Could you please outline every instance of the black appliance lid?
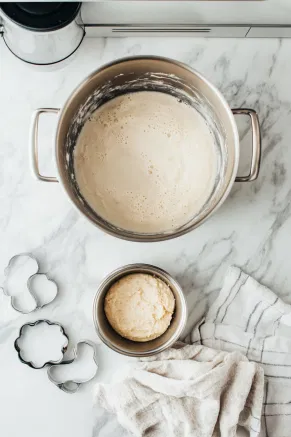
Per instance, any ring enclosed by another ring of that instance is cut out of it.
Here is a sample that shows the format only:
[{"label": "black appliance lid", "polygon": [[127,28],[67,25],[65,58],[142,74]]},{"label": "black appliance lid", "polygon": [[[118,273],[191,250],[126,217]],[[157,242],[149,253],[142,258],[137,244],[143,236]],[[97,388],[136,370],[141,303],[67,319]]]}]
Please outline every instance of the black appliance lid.
[{"label": "black appliance lid", "polygon": [[0,10],[2,10],[5,15],[15,23],[29,30],[42,32],[43,31],[53,31],[64,27],[74,20],[80,10],[81,2],[35,2],[37,3],[30,2],[28,3],[0,3]]}]

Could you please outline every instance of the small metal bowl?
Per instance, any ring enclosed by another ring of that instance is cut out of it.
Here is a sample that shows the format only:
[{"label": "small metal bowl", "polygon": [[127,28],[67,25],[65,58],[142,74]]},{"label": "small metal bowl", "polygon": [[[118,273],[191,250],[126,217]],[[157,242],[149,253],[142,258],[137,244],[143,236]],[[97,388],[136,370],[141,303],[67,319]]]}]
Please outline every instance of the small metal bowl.
[{"label": "small metal bowl", "polygon": [[[102,341],[109,347],[115,351],[127,356],[140,357],[153,355],[162,351],[174,344],[178,339],[182,333],[186,323],[187,317],[187,310],[185,298],[182,290],[179,284],[165,271],[157,267],[146,264],[130,264],[117,269],[105,278],[99,287],[94,300],[93,309],[93,317],[96,330]],[[110,325],[106,317],[104,309],[104,299],[110,287],[118,280],[127,275],[134,273],[141,273],[150,274],[163,280],[171,289],[175,298],[175,309],[171,323],[166,332],[156,339],[146,342],[136,342],[128,340],[120,336]]]}]

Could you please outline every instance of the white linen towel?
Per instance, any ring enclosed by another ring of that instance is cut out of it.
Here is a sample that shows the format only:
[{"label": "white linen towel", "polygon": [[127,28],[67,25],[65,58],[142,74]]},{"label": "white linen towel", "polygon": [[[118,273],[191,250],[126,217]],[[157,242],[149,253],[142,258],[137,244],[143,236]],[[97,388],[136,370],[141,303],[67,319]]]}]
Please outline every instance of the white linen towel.
[{"label": "white linen towel", "polygon": [[150,357],[129,367],[126,372],[121,372],[112,384],[98,384],[96,392],[97,404],[112,413],[116,414],[120,424],[135,436],[160,437],[234,437],[238,427],[246,429],[251,437],[258,436],[260,429],[260,420],[263,398],[263,370],[255,363],[249,362],[244,356],[237,352],[229,353],[214,350],[204,346],[184,345],[179,349],[169,349],[154,357]]},{"label": "white linen towel", "polygon": [[270,290],[259,283],[236,267],[231,267],[228,272],[222,290],[203,321],[193,331],[191,340],[195,344],[202,344],[217,349],[228,351],[238,351],[246,355],[248,359],[261,365],[265,374],[265,396],[262,417],[262,430],[259,437],[291,437],[291,306],[285,303]]}]

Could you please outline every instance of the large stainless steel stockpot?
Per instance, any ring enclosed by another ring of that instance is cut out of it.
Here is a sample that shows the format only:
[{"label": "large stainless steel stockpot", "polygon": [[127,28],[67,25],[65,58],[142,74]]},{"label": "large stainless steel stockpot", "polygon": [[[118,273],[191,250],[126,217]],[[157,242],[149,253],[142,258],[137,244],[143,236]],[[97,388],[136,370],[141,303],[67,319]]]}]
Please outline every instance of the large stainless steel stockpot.
[{"label": "large stainless steel stockpot", "polygon": [[[33,172],[39,180],[51,182],[60,182],[73,205],[95,225],[114,236],[133,241],[158,241],[170,239],[187,233],[203,223],[215,211],[220,207],[228,195],[235,180],[239,182],[248,182],[257,178],[259,171],[261,150],[260,131],[258,119],[256,112],[250,109],[231,109],[221,93],[206,79],[199,73],[182,63],[166,58],[146,56],[144,57],[133,57],[121,59],[106,65],[94,72],[73,91],[62,109],[50,108],[38,109],[34,114],[32,126],[32,156]],[[108,222],[92,210],[80,193],[74,177],[74,149],[79,134],[86,120],[100,105],[117,96],[125,93],[144,90],[152,90],[168,93],[181,99],[196,108],[206,120],[214,136],[218,162],[215,178],[215,186],[203,208],[181,227],[157,233],[138,233],[119,228]],[[59,113],[55,142],[55,156],[58,173],[58,177],[49,177],[40,174],[38,162],[38,123],[40,115],[47,112]],[[252,155],[249,175],[237,177],[237,172],[240,152],[239,137],[234,114],[246,114],[250,117],[252,128]]]}]

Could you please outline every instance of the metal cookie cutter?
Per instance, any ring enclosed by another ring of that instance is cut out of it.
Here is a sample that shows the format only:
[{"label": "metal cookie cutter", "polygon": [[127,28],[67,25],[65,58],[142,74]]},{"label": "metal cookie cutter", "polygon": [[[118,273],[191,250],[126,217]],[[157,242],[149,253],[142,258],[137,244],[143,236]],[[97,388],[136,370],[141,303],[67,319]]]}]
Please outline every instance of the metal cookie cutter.
[{"label": "metal cookie cutter", "polygon": [[[10,298],[11,305],[13,309],[20,313],[24,314],[28,314],[49,304],[57,297],[58,293],[58,286],[56,282],[49,277],[47,273],[43,273],[39,271],[40,269],[39,263],[35,257],[30,253],[23,253],[15,255],[11,258],[7,266],[4,270],[4,274],[5,278],[3,287],[0,287],[5,295]],[[12,296],[8,293],[7,286],[7,279],[11,270],[12,266],[16,259],[22,257],[27,257],[35,261],[37,267],[35,273],[28,278],[26,283],[28,292],[34,300],[35,304],[35,308],[29,311],[24,311],[17,305],[18,295]],[[38,276],[43,276],[50,282],[54,284],[55,288],[55,294],[53,298],[47,302],[43,303],[39,300],[38,296],[33,292],[32,285],[33,279]]]},{"label": "metal cookie cutter", "polygon": [[73,358],[69,360],[60,362],[59,366],[70,364],[74,362],[78,357],[78,349],[80,345],[85,344],[89,346],[93,349],[93,360],[96,365],[96,369],[93,375],[88,378],[84,379],[68,380],[64,382],[60,383],[53,377],[52,373],[52,369],[56,367],[55,365],[49,367],[47,371],[48,377],[50,381],[54,383],[57,387],[67,393],[71,394],[76,393],[79,389],[80,385],[90,381],[96,376],[98,369],[97,353],[95,344],[89,340],[83,340],[78,342],[76,346],[73,350]]},{"label": "metal cookie cutter", "polygon": [[[69,340],[69,338],[64,329],[59,323],[50,321],[45,319],[41,319],[43,320],[37,320],[36,322],[24,324],[20,329],[18,338],[14,341],[14,346],[18,354],[19,360],[24,364],[25,364],[34,369],[41,369],[48,365],[55,365],[61,363],[68,346]],[[61,357],[59,360],[55,361],[49,361],[40,366],[35,365],[32,361],[28,361],[23,358],[22,354],[22,350],[19,344],[19,341],[23,334],[23,333],[27,326],[29,326],[33,327],[38,325],[42,323],[44,323],[50,326],[58,326],[62,335],[64,336],[66,340],[65,341],[61,349]]]}]

